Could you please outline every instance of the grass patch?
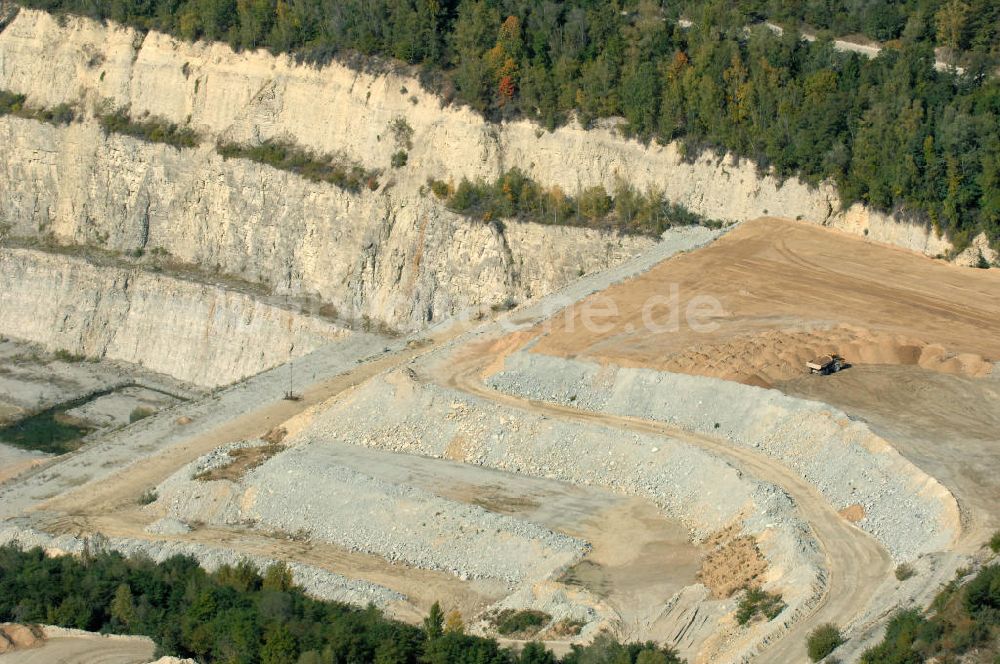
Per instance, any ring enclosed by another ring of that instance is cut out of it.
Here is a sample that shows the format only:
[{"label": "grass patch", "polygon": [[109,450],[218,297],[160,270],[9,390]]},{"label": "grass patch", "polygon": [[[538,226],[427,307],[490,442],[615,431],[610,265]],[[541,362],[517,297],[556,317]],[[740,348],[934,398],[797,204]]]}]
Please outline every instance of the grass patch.
[{"label": "grass patch", "polygon": [[113,112],[98,115],[98,122],[106,134],[115,133],[129,136],[149,142],[166,144],[176,148],[194,148],[200,143],[200,138],[195,131],[187,127],[183,127],[158,118],[152,118],[141,122],[132,120],[125,110],[121,109]]},{"label": "grass patch", "polygon": [[86,359],[85,355],[74,353],[65,349],[57,349],[54,354],[55,359],[67,363],[77,363],[82,362]]},{"label": "grass patch", "polygon": [[234,158],[248,159],[281,170],[288,171],[315,182],[329,183],[347,191],[357,193],[364,187],[373,190],[378,188],[379,171],[366,169],[343,156],[335,155],[319,155],[290,143],[271,140],[255,146],[219,143],[217,150],[225,159]]},{"label": "grass patch", "polygon": [[71,405],[47,410],[20,420],[0,429],[0,441],[20,448],[55,454],[63,454],[78,449],[83,439],[92,429],[67,420],[62,413],[78,404]]},{"label": "grass patch", "polygon": [[778,616],[787,606],[783,601],[781,595],[776,593],[770,593],[759,588],[749,588],[739,603],[736,618],[740,626],[749,623],[756,615],[763,615],[769,621]]}]

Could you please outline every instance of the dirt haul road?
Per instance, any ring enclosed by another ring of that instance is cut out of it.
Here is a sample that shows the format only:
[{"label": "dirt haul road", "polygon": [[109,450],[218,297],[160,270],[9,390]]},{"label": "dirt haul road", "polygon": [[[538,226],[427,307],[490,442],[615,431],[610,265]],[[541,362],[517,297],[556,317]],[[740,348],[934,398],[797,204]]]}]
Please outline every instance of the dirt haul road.
[{"label": "dirt haul road", "polygon": [[492,343],[480,342],[459,350],[447,365],[447,370],[435,377],[442,384],[509,407],[563,419],[670,437],[706,450],[728,460],[759,479],[779,486],[791,496],[804,520],[808,522],[824,553],[828,572],[827,583],[823,596],[808,612],[791,625],[786,634],[768,646],[761,655],[767,662],[806,662],[805,643],[808,633],[818,625],[829,622],[843,626],[865,610],[871,598],[871,591],[892,573],[892,564],[888,554],[875,540],[841,516],[814,487],[783,465],[770,458],[708,436],[698,435],[663,424],[650,421],[590,412],[550,403],[524,399],[495,391],[484,386],[481,380],[483,367],[496,361]]}]

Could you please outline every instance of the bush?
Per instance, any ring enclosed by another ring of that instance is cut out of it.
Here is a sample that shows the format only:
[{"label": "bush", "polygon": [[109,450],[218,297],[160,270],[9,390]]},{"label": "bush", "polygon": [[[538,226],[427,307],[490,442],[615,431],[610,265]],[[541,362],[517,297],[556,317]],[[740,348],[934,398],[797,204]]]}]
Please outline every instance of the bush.
[{"label": "bush", "polygon": [[763,614],[768,620],[772,620],[780,614],[786,607],[780,594],[769,593],[759,588],[752,588],[747,590],[739,604],[736,617],[738,624],[745,625],[756,615]]},{"label": "bush", "polygon": [[451,195],[451,189],[447,183],[443,181],[430,178],[428,178],[428,185],[432,192],[438,199],[445,200]]},{"label": "bush", "polygon": [[398,148],[407,150],[412,149],[412,139],[414,131],[405,118],[401,116],[398,116],[391,121],[389,126],[395,140],[396,145]]},{"label": "bush", "polygon": [[54,356],[56,360],[68,363],[76,363],[84,361],[86,359],[84,355],[72,352],[65,349],[59,349],[55,351]]},{"label": "bush", "polygon": [[916,572],[910,564],[906,563],[902,563],[895,568],[895,577],[900,581],[904,581],[914,576]]},{"label": "bush", "polygon": [[967,585],[965,599],[965,608],[972,617],[980,619],[987,624],[1000,625],[1000,565],[992,565],[982,569],[980,573]]},{"label": "bush", "polygon": [[158,499],[158,495],[155,489],[150,489],[145,492],[139,497],[137,502],[141,505],[148,505],[154,502]]},{"label": "bush", "polygon": [[406,165],[408,161],[408,153],[404,150],[400,150],[392,155],[391,162],[391,166],[394,168],[400,168]]},{"label": "bush", "polygon": [[137,406],[130,411],[129,422],[134,423],[151,416],[157,411],[149,406]]},{"label": "bush", "polygon": [[989,546],[991,550],[995,553],[1000,553],[1000,531],[996,531],[992,536],[989,542]]},{"label": "bush", "polygon": [[814,662],[818,662],[831,653],[844,642],[839,630],[835,625],[827,623],[816,628],[809,636],[807,642],[807,653],[810,659]]},{"label": "bush", "polygon": [[507,609],[498,614],[493,621],[499,634],[507,635],[529,631],[533,633],[551,620],[551,615],[537,610],[522,610],[518,611]]}]

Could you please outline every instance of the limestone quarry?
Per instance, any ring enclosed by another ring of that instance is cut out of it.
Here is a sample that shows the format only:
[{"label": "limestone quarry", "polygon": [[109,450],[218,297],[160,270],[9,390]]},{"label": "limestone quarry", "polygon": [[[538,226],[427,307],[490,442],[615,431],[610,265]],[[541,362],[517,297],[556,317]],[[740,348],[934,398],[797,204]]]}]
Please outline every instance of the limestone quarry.
[{"label": "limestone quarry", "polygon": [[[164,560],[182,553],[211,570],[227,564],[288,562],[296,584],[317,597],[380,610],[417,625],[435,602],[459,613],[469,633],[499,637],[494,617],[504,610],[542,612],[544,623],[505,645],[535,638],[560,654],[601,634],[670,646],[689,662],[805,662],[804,639],[815,626],[834,622],[846,638],[835,656],[855,662],[897,607],[924,606],[957,569],[984,558],[983,544],[1000,524],[1000,380],[1000,273],[967,267],[991,251],[983,238],[959,255],[936,231],[857,206],[842,211],[833,186],[781,180],[727,156],[682,157],[679,146],[629,141],[607,127],[542,129],[526,121],[491,124],[469,109],[442,104],[401,66],[365,73],[334,62],[319,68],[260,51],[246,51],[22,9],[0,31],[0,86],[39,108],[70,104],[81,116],[66,126],[0,115],[0,542],[42,547],[55,556],[102,548]],[[658,238],[575,227],[464,218],[428,191],[428,180],[490,179],[512,167],[570,193],[625,177],[721,224],[672,228]],[[217,143],[256,144],[273,139],[347,158],[379,176],[354,192],[216,151]],[[112,642],[90,635],[0,626],[14,657],[75,652],[78,661],[151,661],[149,640]],[[202,138],[196,147],[177,148],[102,130],[96,115],[112,108],[189,127]],[[738,605],[750,588],[781,595],[778,615],[737,622]],[[804,363],[819,353],[840,353],[851,366],[833,376],[809,376]],[[391,168],[397,120],[413,129],[407,164]],[[904,581],[893,574],[900,563],[916,571]],[[42,430],[51,448],[30,442]]]}]

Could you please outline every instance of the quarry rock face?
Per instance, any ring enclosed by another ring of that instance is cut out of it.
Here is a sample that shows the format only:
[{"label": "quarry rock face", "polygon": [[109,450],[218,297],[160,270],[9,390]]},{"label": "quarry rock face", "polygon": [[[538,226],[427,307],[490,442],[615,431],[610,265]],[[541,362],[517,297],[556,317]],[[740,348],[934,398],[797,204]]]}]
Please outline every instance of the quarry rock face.
[{"label": "quarry rock face", "polygon": [[[931,255],[947,253],[949,244],[924,227],[902,223],[859,206],[841,212],[835,189],[761,175],[752,164],[706,153],[686,161],[678,145],[644,145],[617,135],[612,122],[588,131],[574,125],[547,132],[528,121],[491,125],[469,109],[445,105],[404,72],[361,73],[335,63],[318,68],[261,51],[236,53],[223,44],[183,43],[163,35],[24,9],[0,34],[0,88],[27,95],[29,105],[49,107],[68,102],[87,112],[125,107],[133,118],[155,117],[197,130],[204,140],[201,148],[181,150],[118,136],[105,137],[92,120],[62,128],[15,118],[0,119],[0,139],[5,147],[0,183],[5,198],[0,227],[17,236],[50,236],[60,243],[95,245],[115,251],[161,250],[183,261],[266,285],[278,292],[312,292],[355,318],[366,317],[409,331],[471,307],[524,299],[553,290],[579,275],[612,265],[650,245],[648,238],[623,238],[603,232],[517,223],[489,224],[452,214],[426,189],[429,177],[456,185],[462,178],[491,178],[516,166],[545,186],[558,186],[568,195],[599,183],[611,190],[620,178],[643,190],[657,188],[669,199],[711,218],[732,221],[767,215],[799,218],[840,228]],[[287,141],[321,154],[340,154],[370,169],[382,170],[378,190],[352,193],[239,159],[223,160],[211,147],[216,141],[255,144],[268,139]],[[406,167],[390,169],[391,156],[400,148],[409,151]],[[402,120],[412,131],[411,139],[399,138],[391,127]]]},{"label": "quarry rock face", "polygon": [[318,348],[349,333],[323,321],[259,301],[250,295],[133,269],[95,266],[82,259],[29,250],[1,249],[0,254],[0,334],[29,339],[52,351],[60,350],[89,357],[125,361],[202,386],[211,387],[228,384]]}]

